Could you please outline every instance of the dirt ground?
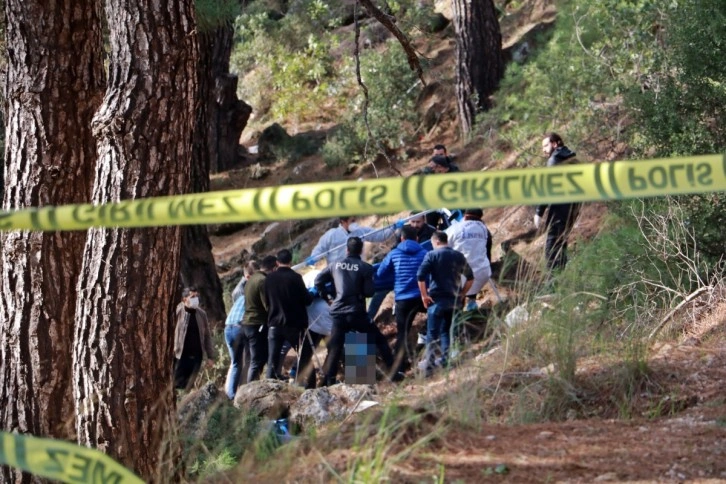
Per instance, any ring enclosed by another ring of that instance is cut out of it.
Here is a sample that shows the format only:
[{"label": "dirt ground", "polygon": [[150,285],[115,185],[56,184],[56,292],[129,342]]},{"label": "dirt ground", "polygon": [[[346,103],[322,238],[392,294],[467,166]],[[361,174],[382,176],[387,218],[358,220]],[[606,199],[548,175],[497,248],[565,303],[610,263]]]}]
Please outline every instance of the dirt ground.
[{"label": "dirt ground", "polygon": [[[430,380],[408,379],[401,384],[380,384],[378,390],[383,401],[414,410],[421,417],[395,431],[396,438],[382,446],[383,457],[371,450],[380,444],[382,414],[370,409],[340,426],[324,429],[312,447],[303,445],[292,452],[295,464],[291,470],[280,473],[261,470],[255,478],[261,481],[283,480],[287,482],[333,482],[339,476],[351,482],[371,482],[371,475],[360,473],[356,479],[350,472],[357,459],[372,461],[377,458],[392,482],[500,482],[523,483],[559,482],[568,483],[610,482],[726,482],[726,303],[722,303],[696,328],[691,327],[671,343],[657,343],[650,351],[647,382],[630,403],[632,416],[618,419],[609,391],[616,370],[603,358],[587,360],[578,365],[578,385],[585,388],[580,407],[563,421],[531,424],[487,423],[498,420],[494,414],[497,399],[461,401],[478,393],[472,389],[491,389],[495,384],[504,397],[511,396],[512,381],[502,382],[507,375],[500,374],[502,349],[490,351],[484,356],[469,361],[446,375],[439,375]],[[366,441],[360,439],[363,432],[374,436]]]}]

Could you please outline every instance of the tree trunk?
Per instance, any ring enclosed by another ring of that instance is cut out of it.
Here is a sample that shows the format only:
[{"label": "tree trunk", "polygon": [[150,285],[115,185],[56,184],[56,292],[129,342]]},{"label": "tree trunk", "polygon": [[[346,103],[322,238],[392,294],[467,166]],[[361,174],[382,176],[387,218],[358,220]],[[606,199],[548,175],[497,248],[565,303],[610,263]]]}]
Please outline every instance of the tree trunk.
[{"label": "tree trunk", "polygon": [[[199,34],[199,61],[197,66],[199,106],[197,110],[191,173],[191,192],[206,192],[210,190],[209,181],[210,171],[223,171],[233,166],[236,162],[240,135],[251,114],[251,107],[236,98],[237,77],[228,74],[229,62],[233,41],[233,28],[231,22],[210,31]],[[206,226],[188,226],[183,228],[181,266],[181,281],[184,286],[194,286],[200,291],[202,303],[213,325],[224,320],[226,316],[222,294],[222,286],[217,273]]]},{"label": "tree trunk", "polygon": [[[174,297],[178,280],[181,231],[178,226],[144,229],[93,229],[88,232],[79,287],[73,365],[78,440],[81,444],[99,448],[147,480],[168,481],[174,475],[169,423],[175,418],[175,396],[171,388],[173,359]],[[95,203],[186,193],[188,189],[196,97],[196,43],[193,0],[168,1],[128,0],[124,2],[108,2],[106,6],[111,50],[109,61],[109,85],[103,104],[93,120],[99,158],[92,198]]]},{"label": "tree trunk", "polygon": [[489,97],[495,90],[504,72],[504,61],[502,51],[502,40],[493,0],[453,0],[454,22],[456,37],[456,89],[458,113],[462,132],[466,135],[472,130],[477,112],[487,110],[490,106]]},{"label": "tree trunk", "polygon": [[[5,0],[7,68],[4,90],[6,120],[5,185],[2,210],[49,205],[87,203],[90,197],[96,155],[90,121],[102,100],[104,81],[101,26],[95,2],[91,0]],[[63,232],[49,233],[14,231],[0,235],[0,277],[3,283],[0,289],[0,426],[3,430],[64,439],[74,439],[75,412],[72,403],[72,348],[77,279],[81,269],[85,232]],[[19,480],[19,473],[3,467],[0,482]],[[27,474],[21,481],[29,482]]]}]

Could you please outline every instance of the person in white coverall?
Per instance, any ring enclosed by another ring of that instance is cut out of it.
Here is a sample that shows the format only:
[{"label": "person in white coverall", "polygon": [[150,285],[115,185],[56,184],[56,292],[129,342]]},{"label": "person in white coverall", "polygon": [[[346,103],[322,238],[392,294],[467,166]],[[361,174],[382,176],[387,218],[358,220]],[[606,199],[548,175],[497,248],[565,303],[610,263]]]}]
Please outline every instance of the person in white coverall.
[{"label": "person in white coverall", "polygon": [[474,274],[474,281],[466,295],[467,299],[466,310],[473,310],[477,308],[476,297],[479,292],[491,277],[491,267],[487,249],[490,233],[482,220],[483,212],[480,208],[464,210],[464,220],[451,226],[445,231],[448,236],[448,245],[459,252],[463,253]]},{"label": "person in white coverall", "polygon": [[352,237],[358,237],[367,242],[384,242],[395,234],[395,228],[403,225],[403,222],[399,222],[384,229],[379,230],[368,227],[360,226],[355,223],[355,217],[351,216],[347,217],[340,217],[338,227],[332,228],[325,232],[305,262],[309,265],[313,265],[324,256],[327,262],[327,265],[331,265],[346,258],[346,244],[348,239]]}]

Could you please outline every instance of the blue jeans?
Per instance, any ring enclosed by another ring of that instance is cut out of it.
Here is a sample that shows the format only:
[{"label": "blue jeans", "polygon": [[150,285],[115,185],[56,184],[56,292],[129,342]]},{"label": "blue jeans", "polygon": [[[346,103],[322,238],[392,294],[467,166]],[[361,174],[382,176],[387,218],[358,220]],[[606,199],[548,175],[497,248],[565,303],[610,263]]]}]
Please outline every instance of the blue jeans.
[{"label": "blue jeans", "polygon": [[427,314],[427,335],[426,352],[427,370],[434,370],[436,355],[437,349],[441,356],[441,366],[445,367],[447,364],[450,341],[450,331],[454,310],[453,302],[436,302],[428,307]]},{"label": "blue jeans", "polygon": [[225,392],[230,399],[234,399],[237,388],[239,384],[240,370],[242,366],[243,350],[241,335],[242,329],[240,325],[226,325],[224,332],[225,341],[229,352],[231,362],[227,377],[225,388]]}]

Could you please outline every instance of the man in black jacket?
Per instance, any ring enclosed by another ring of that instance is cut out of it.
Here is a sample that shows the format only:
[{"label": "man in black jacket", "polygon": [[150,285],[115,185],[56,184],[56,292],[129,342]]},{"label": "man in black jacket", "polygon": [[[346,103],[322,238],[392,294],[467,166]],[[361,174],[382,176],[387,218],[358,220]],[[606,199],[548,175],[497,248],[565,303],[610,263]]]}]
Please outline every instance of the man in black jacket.
[{"label": "man in black jacket", "polygon": [[292,254],[289,250],[283,249],[277,253],[277,268],[265,278],[265,295],[267,299],[268,315],[268,360],[266,377],[279,379],[279,370],[282,356],[281,349],[286,340],[296,351],[299,357],[298,371],[296,377],[296,382],[304,384],[305,388],[315,388],[315,376],[311,362],[313,349],[305,335],[308,325],[307,307],[311,304],[313,298],[306,288],[302,276],[291,269]]},{"label": "man in black jacket", "polygon": [[326,293],[326,284],[332,281],[335,289],[335,298],[329,295],[330,312],[333,322],[331,335],[328,344],[328,353],[324,365],[324,385],[330,385],[334,383],[347,331],[366,333],[374,337],[377,348],[389,369],[393,367],[393,356],[385,338],[377,327],[368,319],[366,311],[366,298],[374,295],[373,267],[360,259],[364,242],[358,237],[350,237],[347,242],[347,258],[328,266],[315,278],[315,285],[321,295]]},{"label": "man in black jacket", "polygon": [[[537,206],[534,219],[534,224],[537,229],[541,226],[545,210],[549,208],[546,222],[547,236],[545,247],[545,255],[549,269],[564,268],[567,262],[567,239],[574,223],[579,204],[567,203],[543,205]],[[547,167],[577,163],[576,154],[565,146],[561,137],[555,133],[551,133],[542,140],[543,154],[548,157]]]}]

